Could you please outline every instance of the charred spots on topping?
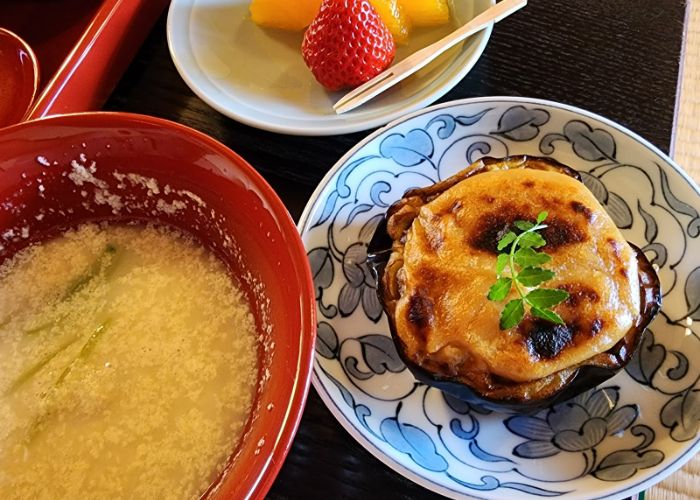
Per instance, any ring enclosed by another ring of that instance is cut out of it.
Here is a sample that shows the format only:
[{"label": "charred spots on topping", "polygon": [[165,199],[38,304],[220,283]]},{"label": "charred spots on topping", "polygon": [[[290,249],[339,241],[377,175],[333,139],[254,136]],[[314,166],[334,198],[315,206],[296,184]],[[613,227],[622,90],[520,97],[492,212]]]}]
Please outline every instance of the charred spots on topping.
[{"label": "charred spots on topping", "polygon": [[409,299],[408,310],[408,320],[420,330],[427,328],[433,321],[434,317],[434,304],[431,298],[417,290]]},{"label": "charred spots on topping", "polygon": [[575,213],[581,214],[585,217],[588,222],[591,222],[593,218],[593,214],[592,210],[587,207],[583,204],[575,200],[570,202],[570,206]]},{"label": "charred spots on topping", "polygon": [[618,267],[618,272],[623,278],[627,279],[628,277],[628,273],[626,268],[624,267],[620,267],[619,269]]},{"label": "charred spots on topping", "polygon": [[570,326],[572,333],[572,344],[581,344],[598,335],[603,330],[605,323],[603,319],[599,317],[594,317],[591,321],[581,320],[573,322]]},{"label": "charred spots on topping", "polygon": [[528,320],[523,322],[518,328],[527,340],[526,341],[529,351],[534,355],[540,358],[550,359],[555,357],[571,344],[573,336],[573,329],[568,325],[558,325],[542,319],[538,319],[528,318]]},{"label": "charred spots on topping", "polygon": [[[514,223],[519,220],[532,221],[536,220],[536,214],[529,213],[524,209],[519,209],[511,205],[505,205],[500,207],[498,212],[487,212],[480,217],[478,225],[467,242],[473,248],[494,254],[498,253],[497,246],[499,240],[509,231],[519,232],[515,227]],[[541,233],[547,243],[548,250],[588,240],[588,235],[576,225],[567,221],[553,217],[546,221],[547,227],[543,229]]]},{"label": "charred spots on topping", "polygon": [[583,242],[588,239],[588,235],[580,228],[575,224],[556,218],[551,218],[545,222],[549,226],[542,231],[542,235],[547,243],[547,248],[550,249]]},{"label": "charred spots on topping", "polygon": [[535,187],[535,182],[531,180],[526,180],[522,182],[522,186],[525,188],[531,189]]},{"label": "charred spots on topping", "polygon": [[502,213],[494,213],[496,212],[485,213],[480,219],[479,224],[469,240],[468,244],[476,249],[496,254],[497,250],[498,240],[509,231],[510,231],[513,223],[517,219],[508,213],[508,210],[504,209]]},{"label": "charred spots on topping", "polygon": [[599,294],[593,289],[585,285],[578,283],[567,283],[559,286],[558,288],[569,293],[569,297],[564,302],[568,307],[576,308],[585,302],[596,303],[600,300]]}]

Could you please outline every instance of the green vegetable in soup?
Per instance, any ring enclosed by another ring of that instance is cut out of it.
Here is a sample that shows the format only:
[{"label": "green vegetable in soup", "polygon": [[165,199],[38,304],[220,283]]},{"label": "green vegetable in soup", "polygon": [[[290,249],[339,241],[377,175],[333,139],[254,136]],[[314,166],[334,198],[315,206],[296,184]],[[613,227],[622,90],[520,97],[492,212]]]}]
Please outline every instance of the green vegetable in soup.
[{"label": "green vegetable in soup", "polygon": [[[111,278],[124,253],[112,243],[108,243],[99,258],[91,265],[86,273],[81,275],[71,282],[60,301],[65,301],[69,300],[102,274],[107,279]],[[59,317],[35,327],[24,331],[28,335],[34,335],[59,324],[64,319],[63,315]]]},{"label": "green vegetable in soup", "polygon": [[57,348],[57,349],[47,354],[36,363],[21,373],[20,375],[5,392],[5,395],[11,394],[27,382],[43,369],[45,366],[66,349],[75,343],[79,337],[75,337]]},{"label": "green vegetable in soup", "polygon": [[74,364],[78,361],[87,359],[94,349],[106,330],[107,326],[107,322],[104,322],[96,328],[87,340],[74,360],[66,367],[57,380],[51,390],[53,390],[61,385],[63,381],[70,372]]},{"label": "green vegetable in soup", "polygon": [[92,280],[99,276],[103,270],[106,276],[111,273],[113,268],[117,263],[117,247],[110,243],[108,243],[100,257],[91,265],[87,272],[74,280],[69,286],[62,300],[67,300],[87,286]]},{"label": "green vegetable in soup", "polygon": [[[103,336],[107,328],[108,322],[107,320],[97,327],[89,337],[77,355],[66,367],[55,382],[44,395],[44,399],[48,398],[58,390],[72,370],[76,362],[86,360],[94,350],[97,344]],[[29,445],[40,431],[42,425],[51,415],[50,409],[46,409],[37,416],[30,425],[27,435],[26,443]]]}]

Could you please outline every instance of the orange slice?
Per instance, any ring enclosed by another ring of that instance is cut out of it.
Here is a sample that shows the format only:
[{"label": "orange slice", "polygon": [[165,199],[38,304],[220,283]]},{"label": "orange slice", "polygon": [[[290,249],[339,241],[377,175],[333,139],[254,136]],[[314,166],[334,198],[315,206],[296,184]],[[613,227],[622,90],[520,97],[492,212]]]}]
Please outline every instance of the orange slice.
[{"label": "orange slice", "polygon": [[397,44],[406,44],[408,40],[410,29],[410,22],[403,9],[399,0],[370,0],[370,2],[388,28]]},{"label": "orange slice", "polygon": [[412,25],[418,27],[436,26],[445,24],[449,22],[450,12],[447,0],[400,0],[403,8]]},{"label": "orange slice", "polygon": [[322,0],[253,0],[250,5],[250,11],[252,20],[257,24],[264,27],[295,31],[300,31],[309,25],[319,11]]}]

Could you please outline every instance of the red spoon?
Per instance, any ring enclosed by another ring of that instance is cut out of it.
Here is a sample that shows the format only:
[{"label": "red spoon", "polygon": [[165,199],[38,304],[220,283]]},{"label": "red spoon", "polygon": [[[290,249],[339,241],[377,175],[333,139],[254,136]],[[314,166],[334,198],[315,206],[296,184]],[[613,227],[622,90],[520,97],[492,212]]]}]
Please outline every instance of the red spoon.
[{"label": "red spoon", "polygon": [[34,53],[24,40],[14,33],[0,27],[0,128],[19,122],[24,118],[35,97],[39,87],[39,68],[37,59]]}]

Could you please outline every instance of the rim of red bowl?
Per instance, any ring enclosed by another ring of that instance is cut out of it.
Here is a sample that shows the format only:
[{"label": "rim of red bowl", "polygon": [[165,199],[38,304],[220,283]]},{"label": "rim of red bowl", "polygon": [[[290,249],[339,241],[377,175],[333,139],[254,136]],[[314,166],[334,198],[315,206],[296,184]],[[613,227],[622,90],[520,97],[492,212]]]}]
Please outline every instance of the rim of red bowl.
[{"label": "rim of red bowl", "polygon": [[40,70],[39,61],[31,46],[21,37],[17,34],[9,29],[0,27],[0,36],[14,41],[9,44],[16,48],[20,48],[28,55],[30,65],[23,64],[23,78],[28,75],[28,69],[31,65],[31,78],[32,76],[31,89],[27,84],[21,89],[21,94],[24,99],[20,110],[7,121],[4,125],[0,124],[0,128],[12,126],[27,117],[38,93],[40,85]]},{"label": "rim of red bowl", "polygon": [[[313,280],[305,248],[296,225],[284,204],[272,187],[246,160],[219,141],[190,127],[168,120],[141,114],[109,111],[91,111],[53,115],[12,125],[0,130],[0,137],[4,134],[36,126],[39,122],[50,126],[52,121],[61,124],[70,123],[74,118],[85,117],[93,118],[107,126],[114,126],[115,122],[132,123],[136,122],[154,125],[188,135],[200,141],[209,149],[218,155],[230,158],[248,178],[265,198],[272,208],[284,230],[293,236],[293,247],[289,248],[295,260],[299,262],[305,275],[305,283],[300,283],[302,289],[308,292],[300,297],[303,306],[301,310],[306,312],[302,322],[300,336],[300,349],[296,364],[298,368],[297,377],[299,383],[295,384],[290,399],[289,407],[291,411],[286,414],[271,453],[262,470],[246,494],[246,498],[264,498],[278,474],[291,447],[302,417],[310,386],[316,335],[316,305]],[[86,127],[100,127],[99,123],[92,122],[88,124],[79,124]]]}]

